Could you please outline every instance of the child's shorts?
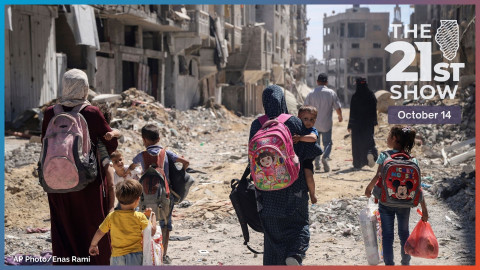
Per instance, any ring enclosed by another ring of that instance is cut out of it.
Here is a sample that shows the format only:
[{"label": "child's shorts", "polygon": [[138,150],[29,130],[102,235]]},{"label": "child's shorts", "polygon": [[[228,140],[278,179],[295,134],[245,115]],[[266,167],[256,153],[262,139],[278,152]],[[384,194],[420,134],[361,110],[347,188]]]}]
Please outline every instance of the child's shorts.
[{"label": "child's shorts", "polygon": [[143,252],[133,252],[135,253],[130,253],[122,256],[112,257],[110,257],[110,265],[120,266],[131,265],[142,265],[143,261]]},{"label": "child's shorts", "polygon": [[312,171],[313,172],[314,172],[313,167],[313,163],[314,159],[307,159],[303,161],[302,164],[304,169],[308,169]]}]

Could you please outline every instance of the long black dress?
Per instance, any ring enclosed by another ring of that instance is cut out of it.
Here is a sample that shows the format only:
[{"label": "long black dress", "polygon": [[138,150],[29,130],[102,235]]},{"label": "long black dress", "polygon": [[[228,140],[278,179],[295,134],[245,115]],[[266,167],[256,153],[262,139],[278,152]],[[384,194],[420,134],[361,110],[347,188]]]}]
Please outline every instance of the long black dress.
[{"label": "long black dress", "polygon": [[[298,179],[289,187],[281,190],[273,191],[258,191],[257,196],[257,204],[264,231],[264,246],[263,265],[285,265],[285,261],[287,257],[295,257],[302,260],[309,246],[310,235],[309,230],[308,203],[308,190],[302,165],[300,170]],[[282,88],[275,85],[271,85],[264,90],[262,97],[263,104],[266,114],[271,119],[276,117],[283,113],[288,113]],[[294,150],[300,161],[307,159],[312,159],[321,154],[322,152],[318,144],[300,142],[294,145]],[[292,134],[302,134],[303,125],[299,118],[293,116],[284,123],[289,129]],[[250,140],[261,127],[259,120],[257,119],[251,123]]]},{"label": "long black dress", "polygon": [[357,80],[356,92],[352,97],[350,107],[350,114],[348,126],[351,130],[353,164],[354,168],[361,168],[368,164],[367,156],[369,153],[373,155],[375,161],[378,156],[378,152],[375,146],[374,135],[374,128],[377,124],[376,106],[377,102],[376,98],[372,91],[370,91],[365,80]]}]

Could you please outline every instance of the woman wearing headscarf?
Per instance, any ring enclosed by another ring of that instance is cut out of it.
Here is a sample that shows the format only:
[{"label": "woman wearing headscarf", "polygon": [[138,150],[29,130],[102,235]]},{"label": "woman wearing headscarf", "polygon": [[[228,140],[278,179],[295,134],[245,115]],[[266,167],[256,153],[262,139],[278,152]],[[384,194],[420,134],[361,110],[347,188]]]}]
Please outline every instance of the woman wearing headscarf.
[{"label": "woman wearing headscarf", "polygon": [[[65,193],[47,193],[50,210],[51,232],[53,255],[57,260],[52,264],[78,264],[109,265],[111,250],[109,238],[105,237],[98,244],[100,252],[100,256],[90,256],[88,252],[91,239],[108,213],[108,192],[106,185],[105,173],[100,171],[102,167],[97,165],[97,178],[80,191]],[[98,108],[90,105],[87,99],[89,88],[87,75],[83,71],[76,69],[71,69],[64,74],[62,82],[63,86],[62,95],[59,101],[64,111],[70,111],[77,106],[86,105],[79,113],[85,118],[88,125],[90,138],[93,145],[97,145],[98,137],[104,143],[109,153],[115,151],[118,144],[115,138],[109,141],[103,139],[104,133],[112,131]],[[49,123],[54,116],[54,105],[45,110],[42,128],[42,141]],[[74,261],[74,257],[82,260],[82,262]]]},{"label": "woman wearing headscarf", "polygon": [[374,135],[374,128],[377,124],[377,118],[376,107],[377,101],[375,95],[369,88],[365,78],[356,78],[356,91],[352,97],[350,107],[350,114],[348,126],[348,130],[351,134],[352,146],[353,164],[354,168],[359,169],[366,165],[373,167],[378,156],[377,150],[375,146]]},{"label": "woman wearing headscarf", "polygon": [[[264,231],[264,250],[263,265],[300,265],[305,256],[306,250],[308,249],[310,236],[309,232],[308,203],[308,188],[306,182],[303,168],[300,168],[298,179],[290,186],[284,189],[273,191],[261,191],[257,190],[257,206],[263,227]],[[262,100],[265,113],[270,119],[276,118],[283,113],[289,114],[288,112],[283,91],[278,85],[272,85],[263,90]],[[294,151],[299,158],[301,165],[303,160],[308,159],[312,159],[321,154],[322,152],[318,144],[300,142],[294,145]],[[304,128],[300,119],[292,115],[284,124],[289,128],[291,134],[303,134],[302,128]],[[250,132],[249,140],[254,136],[261,127],[260,121],[257,119],[252,122]]]}]

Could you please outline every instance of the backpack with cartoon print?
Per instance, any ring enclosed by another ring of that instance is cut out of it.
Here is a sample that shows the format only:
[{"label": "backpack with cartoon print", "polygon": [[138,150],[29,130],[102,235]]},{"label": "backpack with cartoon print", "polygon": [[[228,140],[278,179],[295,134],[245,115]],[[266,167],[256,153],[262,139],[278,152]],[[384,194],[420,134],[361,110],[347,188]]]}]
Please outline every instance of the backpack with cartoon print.
[{"label": "backpack with cartoon print", "polygon": [[277,118],[269,120],[268,116],[264,115],[258,119],[262,127],[252,138],[249,143],[248,154],[251,171],[251,175],[255,186],[258,190],[267,191],[273,191],[282,189],[290,186],[297,180],[300,168],[299,160],[294,151],[292,137],[288,128],[284,123],[292,116],[287,114],[280,114]]},{"label": "backpack with cartoon print", "polygon": [[391,154],[388,152],[384,152],[387,156],[383,163],[383,167],[381,173],[381,179],[378,180],[373,190],[373,194],[380,202],[386,206],[403,208],[416,207],[422,199],[421,180],[421,174],[419,166],[416,164],[408,154],[401,152]]}]

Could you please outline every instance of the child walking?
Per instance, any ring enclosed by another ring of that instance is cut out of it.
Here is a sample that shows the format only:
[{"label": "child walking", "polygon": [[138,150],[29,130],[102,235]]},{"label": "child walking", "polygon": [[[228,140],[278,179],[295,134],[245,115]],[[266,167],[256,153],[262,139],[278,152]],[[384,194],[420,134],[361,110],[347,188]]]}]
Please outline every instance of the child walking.
[{"label": "child walking", "polygon": [[[93,256],[99,255],[98,243],[105,234],[110,231],[112,251],[110,261],[110,265],[142,265],[143,257],[142,232],[148,225],[148,220],[146,216],[150,214],[154,217],[155,213],[150,209],[146,209],[146,214],[133,210],[138,206],[143,189],[141,184],[137,181],[133,180],[126,180],[116,184],[116,196],[120,204],[120,209],[112,212],[108,215],[99,227],[92,240],[89,249],[89,254]],[[152,237],[156,231],[156,220],[152,217]]]},{"label": "child walking", "polygon": [[[401,265],[410,265],[411,256],[405,253],[404,248],[406,242],[409,236],[409,226],[410,208],[394,207],[385,206],[379,199],[379,209],[381,221],[382,233],[383,254],[385,265],[394,265],[393,245],[394,239],[394,223],[395,215],[397,218],[398,230],[401,246]],[[395,153],[402,152],[410,156],[411,151],[414,145],[416,131],[410,127],[394,126],[391,129],[387,138],[387,145],[391,150],[384,151],[379,156],[376,163],[379,164],[377,172],[368,185],[365,190],[365,196],[370,197],[373,189],[376,184],[379,185],[381,182],[381,175],[384,160],[390,155]],[[422,219],[424,222],[428,221],[428,211],[423,195],[421,202],[420,202],[423,214]],[[410,159],[418,165],[418,161],[414,158]]]},{"label": "child walking", "polygon": [[[314,126],[317,116],[317,109],[312,106],[301,106],[298,112],[298,116],[307,130],[304,135],[299,135],[295,134],[293,137],[293,142],[298,143],[299,141],[306,142],[316,142],[318,137],[318,132]],[[315,184],[313,174],[313,163],[314,159],[308,159],[303,161],[303,165],[306,181],[310,196],[311,202],[313,204],[317,203],[317,199],[315,195]]]},{"label": "child walking", "polygon": [[[160,135],[159,130],[157,126],[152,124],[147,124],[142,128],[141,132],[143,143],[146,148],[147,153],[153,156],[158,156],[163,148],[158,144],[160,140]],[[162,242],[164,249],[163,264],[171,264],[171,259],[166,255],[167,251],[170,231],[174,230],[173,229],[172,222],[173,200],[171,200],[170,211],[167,220],[166,225],[164,220],[160,220],[160,226],[162,229],[162,235],[163,237]],[[173,162],[178,162],[182,163],[184,170],[189,166],[189,161],[183,158],[178,156],[174,153],[167,150],[166,153],[167,157],[164,162],[164,169],[165,175],[169,180],[169,160]],[[142,172],[145,172],[148,168],[145,164],[143,157],[144,150],[133,159],[133,163],[137,164],[141,164]],[[158,206],[151,209],[153,212],[157,213],[158,210]]]}]

